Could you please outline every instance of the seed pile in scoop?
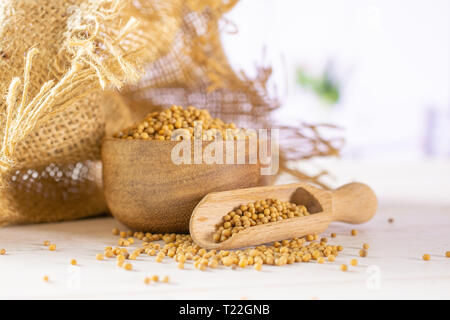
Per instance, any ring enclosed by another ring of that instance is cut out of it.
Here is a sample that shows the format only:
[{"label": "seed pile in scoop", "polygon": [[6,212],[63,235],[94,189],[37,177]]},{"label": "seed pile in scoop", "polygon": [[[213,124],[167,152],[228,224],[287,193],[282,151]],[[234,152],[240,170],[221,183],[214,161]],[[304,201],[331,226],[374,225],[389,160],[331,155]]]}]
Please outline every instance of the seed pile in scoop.
[{"label": "seed pile in scoop", "polygon": [[202,135],[202,140],[209,141],[216,139],[216,134],[221,134],[223,140],[238,139],[243,136],[245,130],[236,128],[235,124],[231,123],[228,124],[217,118],[213,118],[207,110],[199,109],[189,105],[185,110],[180,106],[173,105],[171,108],[158,112],[153,112],[147,115],[145,119],[130,128],[117,133],[114,137],[118,138],[131,140],[135,139],[148,140],[171,140],[173,131],[177,129],[185,129],[185,135],[191,139],[194,135],[195,122],[201,121]]},{"label": "seed pile in scoop", "polygon": [[259,200],[253,203],[243,204],[229,212],[223,217],[223,222],[218,227],[214,237],[214,242],[221,242],[226,240],[240,231],[253,226],[279,221],[290,218],[306,216],[310,214],[305,206],[289,202],[281,201],[277,199],[268,199],[264,200]]}]

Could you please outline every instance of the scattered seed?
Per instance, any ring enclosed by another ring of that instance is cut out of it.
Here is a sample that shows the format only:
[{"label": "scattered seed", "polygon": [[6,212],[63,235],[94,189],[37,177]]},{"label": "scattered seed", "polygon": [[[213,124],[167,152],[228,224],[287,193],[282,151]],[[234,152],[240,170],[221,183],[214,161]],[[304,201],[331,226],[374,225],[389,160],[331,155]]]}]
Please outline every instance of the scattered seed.
[{"label": "scattered seed", "polygon": [[128,263],[127,262],[124,266],[124,269],[128,271],[132,270],[132,264]]},{"label": "scattered seed", "polygon": [[359,252],[359,256],[362,257],[366,257],[367,255],[367,251],[363,249],[362,248]]},{"label": "scattered seed", "polygon": [[103,254],[97,254],[96,257],[97,260],[103,260],[104,258]]},{"label": "scattered seed", "polygon": [[216,259],[212,259],[208,264],[208,268],[209,267],[213,269],[217,268],[219,264],[219,263]]},{"label": "scattered seed", "polygon": [[368,245],[370,244],[364,243],[363,245],[363,249],[368,250],[370,246]]},{"label": "scattered seed", "polygon": [[77,261],[75,259],[71,259],[70,264],[73,265],[77,265]]},{"label": "scattered seed", "polygon": [[50,246],[49,244],[49,250],[51,251],[55,251],[56,249],[56,245],[55,244],[51,244]]},{"label": "scattered seed", "polygon": [[112,230],[112,234],[115,235],[119,235],[120,231],[116,228],[113,228]]},{"label": "scattered seed", "polygon": [[430,258],[430,254],[424,254],[422,258],[423,258],[424,261],[429,261],[431,257]]},{"label": "scattered seed", "polygon": [[348,266],[346,264],[342,264],[340,267],[341,271],[345,271],[344,272],[348,270]]},{"label": "scattered seed", "polygon": [[394,219],[393,218],[389,218],[388,221],[389,223],[393,223],[394,221]]},{"label": "scattered seed", "polygon": [[151,283],[151,278],[147,277],[144,279],[144,283],[148,285]]},{"label": "scattered seed", "polygon": [[331,233],[330,237],[331,235],[331,238],[336,238],[336,233]]},{"label": "scattered seed", "polygon": [[0,255],[5,255],[6,253],[6,249],[1,249],[0,251]]},{"label": "scattered seed", "polygon": [[450,258],[450,251],[446,251],[445,255],[446,255],[447,258]]},{"label": "scattered seed", "polygon": [[358,262],[357,259],[351,259],[350,264],[353,266],[357,266]]},{"label": "scattered seed", "polygon": [[351,235],[354,236],[356,236],[358,232],[356,229],[352,229],[351,231]]},{"label": "scattered seed", "polygon": [[159,281],[159,276],[155,275],[154,274],[151,278],[152,281],[157,282]]},{"label": "scattered seed", "polygon": [[162,280],[163,283],[168,283],[169,281],[169,277],[168,276],[164,276]]},{"label": "scattered seed", "polygon": [[49,246],[50,245],[50,241],[46,240],[43,242],[44,247],[45,246]]},{"label": "scattered seed", "polygon": [[43,279],[43,281],[48,282],[49,281],[49,277],[48,276],[44,276]]},{"label": "scattered seed", "polygon": [[[99,254],[101,260],[106,256],[116,256],[118,267],[125,267],[126,259],[134,259],[143,253],[156,257],[156,262],[162,262],[165,257],[169,257],[176,261],[179,269],[184,269],[185,263],[190,260],[196,269],[203,271],[209,268],[214,269],[222,265],[235,269],[241,267],[253,266],[257,271],[263,264],[281,266],[288,264],[308,262],[314,259],[319,263],[333,262],[344,247],[337,245],[330,245],[327,238],[321,238],[317,235],[311,234],[301,238],[296,238],[289,240],[277,241],[270,245],[264,245],[238,250],[207,250],[196,245],[190,236],[185,234],[155,234],[139,232],[121,231],[117,230],[123,242],[130,243],[130,238],[142,240],[142,245],[129,254],[126,247],[106,247],[104,254]],[[229,214],[229,218],[224,218],[224,222],[232,221],[239,211],[245,210],[252,214],[252,204],[245,204]],[[154,242],[161,240],[165,243],[163,245]]]}]

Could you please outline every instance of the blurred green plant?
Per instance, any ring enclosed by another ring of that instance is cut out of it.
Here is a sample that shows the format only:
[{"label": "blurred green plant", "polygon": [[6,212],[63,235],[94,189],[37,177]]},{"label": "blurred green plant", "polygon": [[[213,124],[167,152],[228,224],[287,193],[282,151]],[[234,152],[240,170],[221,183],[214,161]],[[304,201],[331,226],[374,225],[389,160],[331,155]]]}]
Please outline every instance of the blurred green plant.
[{"label": "blurred green plant", "polygon": [[339,101],[340,93],[339,83],[337,81],[332,75],[331,65],[327,65],[327,66],[321,76],[314,76],[309,74],[305,69],[301,68],[297,68],[297,83],[304,88],[311,90],[323,101],[327,104],[332,105],[336,104]]}]

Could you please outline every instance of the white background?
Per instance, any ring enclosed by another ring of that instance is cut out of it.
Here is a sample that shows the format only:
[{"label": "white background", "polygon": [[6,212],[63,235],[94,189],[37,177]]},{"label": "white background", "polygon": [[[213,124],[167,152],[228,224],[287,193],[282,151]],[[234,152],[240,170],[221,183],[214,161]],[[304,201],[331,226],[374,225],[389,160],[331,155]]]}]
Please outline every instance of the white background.
[{"label": "white background", "polygon": [[[336,123],[344,127],[347,144],[343,154],[347,157],[357,158],[384,159],[390,161],[416,161],[431,157],[450,159],[450,102],[449,98],[450,78],[449,53],[450,30],[450,2],[446,0],[383,1],[361,0],[319,1],[267,0],[246,0],[240,2],[226,17],[238,26],[238,34],[227,34],[223,37],[227,54],[235,67],[244,69],[251,74],[254,70],[255,62],[261,62],[263,48],[267,48],[264,61],[274,67],[274,79],[284,108],[276,114],[279,121],[294,124],[299,120]],[[341,99],[337,106],[324,106],[315,96],[298,86],[295,81],[295,71],[299,65],[319,75],[328,61],[332,61],[342,86]],[[233,27],[229,25],[224,29],[232,31]]]}]

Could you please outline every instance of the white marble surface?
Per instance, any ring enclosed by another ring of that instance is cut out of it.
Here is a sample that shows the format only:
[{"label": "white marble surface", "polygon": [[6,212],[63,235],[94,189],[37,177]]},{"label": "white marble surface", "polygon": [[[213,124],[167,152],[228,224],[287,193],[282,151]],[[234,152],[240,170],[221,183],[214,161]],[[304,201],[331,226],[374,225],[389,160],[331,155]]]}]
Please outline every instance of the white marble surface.
[{"label": "white marble surface", "polygon": [[[113,219],[108,217],[61,223],[8,227],[0,229],[0,248],[7,249],[7,254],[0,257],[0,299],[20,298],[69,299],[74,298],[107,299],[282,299],[373,298],[377,299],[392,298],[450,298],[450,259],[445,257],[445,251],[450,250],[450,206],[445,200],[430,202],[425,196],[423,201],[416,197],[413,201],[397,196],[397,200],[380,197],[380,210],[371,222],[355,227],[360,231],[357,237],[351,237],[349,231],[354,227],[335,222],[326,233],[335,232],[338,236],[330,242],[344,245],[344,250],[334,263],[303,263],[280,267],[264,266],[260,273],[251,268],[235,270],[224,268],[200,272],[187,263],[186,270],[178,270],[176,264],[167,259],[161,264],[155,263],[155,257],[142,256],[133,262],[134,270],[129,272],[117,267],[115,259],[95,260],[96,253],[102,252],[104,247],[116,245],[117,237],[111,234],[111,228],[121,225]],[[144,285],[143,278],[154,274],[171,276],[170,284]],[[348,263],[354,257],[358,258],[359,266],[350,268],[346,274],[338,269],[341,263]],[[360,247],[365,242],[370,243],[369,255],[365,258],[356,257]],[[57,250],[51,253],[42,243],[46,239],[57,245]],[[420,258],[425,253],[431,254],[431,261],[424,261]],[[72,268],[69,263],[74,257],[80,265]],[[51,281],[46,284],[41,278],[47,274]],[[394,218],[394,223],[388,223],[388,218]]]}]

